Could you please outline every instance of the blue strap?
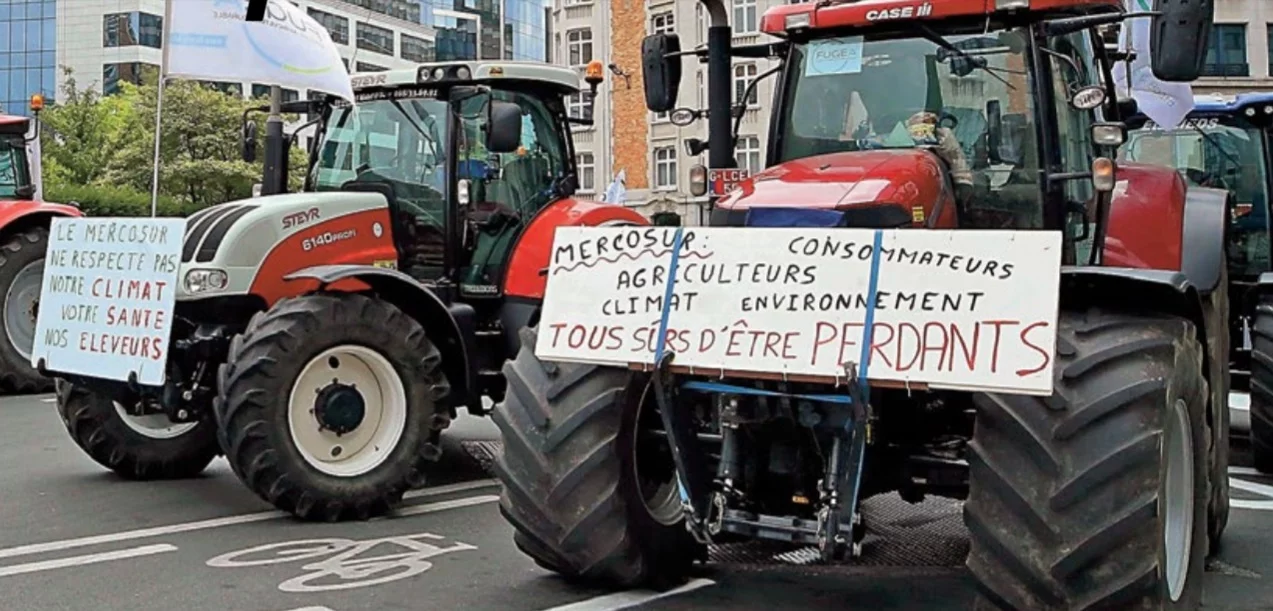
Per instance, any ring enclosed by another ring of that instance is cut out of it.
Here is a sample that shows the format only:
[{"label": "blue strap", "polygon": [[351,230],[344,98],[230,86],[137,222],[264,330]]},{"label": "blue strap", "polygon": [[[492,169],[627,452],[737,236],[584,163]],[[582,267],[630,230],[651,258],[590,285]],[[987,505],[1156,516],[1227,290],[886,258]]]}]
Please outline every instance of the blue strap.
[{"label": "blue strap", "polygon": [[873,327],[876,304],[883,232],[877,229],[874,233],[874,245],[872,255],[867,298],[867,307],[858,366],[859,382],[865,394],[867,384],[870,352],[873,339]]},{"label": "blue strap", "polygon": [[785,393],[756,388],[716,382],[696,381],[690,381],[683,384],[682,388],[686,390],[717,394],[730,394],[775,397],[789,397],[817,402],[844,404],[851,404],[852,400],[848,395],[838,394],[811,394]]},{"label": "blue strap", "polygon": [[672,298],[674,293],[675,281],[683,240],[683,227],[677,227],[675,234],[672,255],[669,265],[668,276],[664,297],[657,339],[657,345],[654,362],[656,367],[661,363],[665,350],[667,328],[671,307]]}]

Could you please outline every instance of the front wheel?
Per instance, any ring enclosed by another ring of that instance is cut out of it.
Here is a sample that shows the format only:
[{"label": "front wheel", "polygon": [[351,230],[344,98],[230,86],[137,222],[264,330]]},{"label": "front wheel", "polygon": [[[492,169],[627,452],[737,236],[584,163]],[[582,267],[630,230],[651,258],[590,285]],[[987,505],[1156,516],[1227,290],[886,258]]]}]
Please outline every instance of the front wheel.
[{"label": "front wheel", "polygon": [[48,240],[48,231],[43,227],[34,227],[0,239],[0,392],[34,393],[47,391],[54,386],[53,380],[38,373],[29,363],[35,340],[36,320],[42,284],[44,261]]},{"label": "front wheel", "polygon": [[1273,475],[1273,296],[1263,296],[1257,306],[1252,327],[1252,343],[1250,381],[1250,439],[1253,465],[1259,472]]},{"label": "front wheel", "polygon": [[442,356],[418,322],[387,302],[355,294],[315,294],[280,301],[272,310],[255,315],[245,333],[235,337],[219,376],[219,394],[215,404],[221,442],[234,472],[261,498],[303,519],[366,519],[389,511],[410,488],[423,485],[425,469],[439,458],[439,434],[449,421],[438,408],[450,388],[442,372]]},{"label": "front wheel", "polygon": [[972,540],[967,565],[979,583],[979,607],[1039,611],[1099,608],[1136,609],[1193,609],[1200,606],[1210,492],[1206,429],[1207,383],[1203,375],[1203,353],[1193,325],[1184,319],[1089,311],[1084,313],[1062,312],[1058,331],[1055,389],[1052,397],[987,394],[978,396],[975,431],[969,454],[970,488],[964,512]]},{"label": "front wheel", "polygon": [[685,524],[675,486],[675,469],[669,449],[649,431],[661,428],[659,415],[641,377],[620,368],[542,362],[534,355],[535,329],[522,330],[522,346],[516,358],[503,367],[509,389],[505,400],[496,406],[493,417],[505,442],[494,467],[503,487],[500,511],[513,526],[516,546],[543,567],[569,578],[609,587],[668,586],[684,581],[695,559],[705,557],[705,548],[693,540]]},{"label": "front wheel", "polygon": [[174,423],[165,414],[133,415],[116,401],[86,388],[58,380],[56,397],[59,414],[75,443],[96,462],[127,479],[140,481],[189,478],[200,474],[219,453],[215,427],[210,419],[186,423]]}]

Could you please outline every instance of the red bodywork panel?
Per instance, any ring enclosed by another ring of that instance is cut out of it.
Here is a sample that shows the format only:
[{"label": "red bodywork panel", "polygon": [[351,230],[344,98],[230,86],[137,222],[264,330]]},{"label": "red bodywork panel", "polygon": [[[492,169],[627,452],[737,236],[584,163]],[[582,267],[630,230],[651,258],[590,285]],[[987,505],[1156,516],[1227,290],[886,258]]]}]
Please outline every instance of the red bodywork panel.
[{"label": "red bodywork panel", "polygon": [[[319,283],[313,279],[284,280],[284,276],[301,269],[323,265],[372,265],[379,261],[398,261],[398,254],[393,239],[388,208],[353,213],[325,220],[285,238],[273,247],[263,260],[251,285],[250,292],[264,299],[267,307],[284,298],[304,294],[319,289]],[[336,233],[353,229],[356,233],[353,237],[305,250],[303,244],[305,240],[329,232]],[[361,281],[350,279],[335,283],[328,288],[335,290],[362,291],[371,288]],[[384,229],[378,238],[371,229],[378,222]]]},{"label": "red bodywork panel", "polygon": [[506,268],[504,283],[505,296],[539,300],[543,298],[547,279],[541,272],[547,269],[550,263],[555,232],[558,227],[569,226],[595,226],[614,223],[649,225],[649,221],[634,210],[623,206],[570,198],[566,198],[555,202],[544,208],[535,216],[519,238]]},{"label": "red bodywork panel", "polygon": [[795,160],[771,167],[740,183],[739,188],[718,203],[718,207],[724,209],[746,209],[754,207],[793,207],[827,209],[842,209],[880,204],[898,205],[922,220],[913,225],[921,226],[932,216],[937,204],[941,205],[940,217],[933,228],[952,228],[956,226],[956,213],[953,195],[945,185],[941,163],[934,154],[921,150],[903,149],[899,150],[876,150],[833,153]]},{"label": "red bodywork panel", "polygon": [[[785,38],[787,32],[786,20],[789,15],[810,14],[810,28],[823,29],[871,26],[889,22],[920,18],[928,20],[966,16],[982,16],[996,12],[995,0],[862,0],[821,7],[815,2],[777,6],[766,11],[761,21],[761,32]],[[1030,0],[1028,10],[1036,12],[1068,11],[1087,12],[1109,12],[1123,9],[1121,0]]]},{"label": "red bodywork panel", "polygon": [[23,200],[6,200],[0,199],[0,233],[3,233],[4,229],[21,220],[34,220],[39,217],[45,221],[54,217],[80,217],[84,214],[77,208],[67,205],[46,202]]},{"label": "red bodywork panel", "polygon": [[1179,271],[1182,265],[1186,184],[1181,176],[1171,168],[1129,163],[1119,165],[1116,176],[1117,183],[1113,195],[1104,253],[1104,266]]}]

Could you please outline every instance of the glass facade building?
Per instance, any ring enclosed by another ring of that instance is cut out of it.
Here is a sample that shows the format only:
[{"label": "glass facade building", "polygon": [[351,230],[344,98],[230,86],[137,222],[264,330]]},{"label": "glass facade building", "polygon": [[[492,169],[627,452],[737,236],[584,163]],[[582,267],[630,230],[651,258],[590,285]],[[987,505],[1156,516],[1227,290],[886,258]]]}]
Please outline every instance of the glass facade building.
[{"label": "glass facade building", "polygon": [[548,40],[546,16],[543,0],[344,0],[351,4],[393,17],[432,26],[436,32],[436,45],[426,50],[420,45],[403,45],[400,56],[407,59],[426,57],[425,61],[444,61],[474,59],[505,59],[546,61]]},{"label": "glass facade building", "polygon": [[37,93],[43,94],[49,104],[55,101],[57,92],[56,53],[57,35],[55,17],[57,0],[0,0],[0,113],[15,115],[28,115],[30,95]]}]

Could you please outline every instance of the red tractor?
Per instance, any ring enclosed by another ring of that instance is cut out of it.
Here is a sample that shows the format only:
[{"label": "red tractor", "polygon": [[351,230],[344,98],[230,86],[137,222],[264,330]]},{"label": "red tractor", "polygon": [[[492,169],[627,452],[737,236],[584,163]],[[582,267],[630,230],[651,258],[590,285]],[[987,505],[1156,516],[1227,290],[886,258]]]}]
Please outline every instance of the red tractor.
[{"label": "red tractor", "polygon": [[[648,224],[632,209],[580,201],[570,125],[586,121],[568,116],[566,100],[581,91],[580,75],[570,68],[512,61],[442,63],[352,77],[358,105],[331,100],[285,104],[284,112],[313,112],[316,129],[304,191],[229,202],[199,212],[187,219],[165,383],[161,387],[59,371],[58,407],[75,442],[97,462],[131,479],[194,477],[222,452],[238,476],[263,499],[302,518],[328,520],[370,517],[385,512],[422,481],[427,469],[439,456],[439,435],[461,408],[483,415],[483,399],[502,401],[506,385],[499,368],[520,346],[519,331],[537,320],[554,230],[560,226]],[[594,88],[603,77],[598,63],[586,73]]]},{"label": "red tractor", "polygon": [[[961,499],[972,545],[966,564],[978,583],[979,609],[1198,608],[1205,556],[1217,546],[1227,521],[1228,345],[1225,254],[1226,193],[1187,185],[1171,168],[1113,162],[1132,109],[1115,97],[1109,56],[1096,29],[1129,18],[1120,0],[889,0],[792,3],[765,12],[760,28],[778,42],[732,49],[726,2],[701,0],[712,19],[707,48],[683,51],[676,34],[655,34],[643,42],[644,81],[649,110],[685,117],[708,114],[713,171],[732,168],[731,57],[779,60],[766,169],[745,180],[711,210],[712,227],[866,228],[897,236],[924,229],[1047,232],[1062,244],[1054,376],[1047,396],[864,383],[791,379],[773,369],[763,375],[676,367],[664,360],[679,349],[666,330],[677,259],[673,253],[653,369],[612,360],[558,362],[536,356],[553,334],[529,331],[517,357],[504,368],[511,392],[494,414],[506,442],[495,466],[504,486],[502,512],[515,528],[515,544],[542,566],[571,578],[617,587],[678,584],[710,543],[762,537],[814,548],[828,561],[856,556],[865,533],[857,500],[892,491],[915,503],[930,494]],[[1187,81],[1197,78],[1212,17],[1212,3],[1159,0],[1154,17],[1152,68],[1160,80]],[[689,55],[707,60],[710,110],[676,109],[682,62]],[[861,368],[877,360],[863,339]],[[555,298],[550,282],[544,318]]]},{"label": "red tractor", "polygon": [[36,118],[0,115],[0,301],[0,392],[32,393],[52,389],[53,380],[40,375],[30,363],[30,352],[35,339],[36,322],[49,223],[52,218],[82,216],[76,207],[43,202],[40,163],[40,147],[38,113],[44,108],[44,98],[37,94],[31,99],[31,109]]}]

